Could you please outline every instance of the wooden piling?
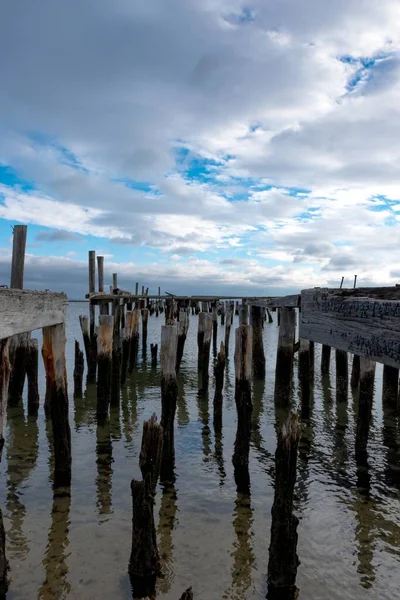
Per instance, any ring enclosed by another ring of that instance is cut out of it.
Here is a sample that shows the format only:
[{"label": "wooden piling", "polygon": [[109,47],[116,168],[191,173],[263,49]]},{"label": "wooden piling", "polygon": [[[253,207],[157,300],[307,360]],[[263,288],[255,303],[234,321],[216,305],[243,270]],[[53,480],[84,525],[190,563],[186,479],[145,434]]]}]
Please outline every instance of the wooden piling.
[{"label": "wooden piling", "polygon": [[294,488],[296,480],[297,457],[301,430],[297,415],[292,412],[278,434],[278,441],[275,456],[275,481],[274,502],[272,507],[271,538],[269,550],[268,577],[268,592],[267,599],[272,600],[295,600],[297,592],[295,584],[299,562],[297,551],[298,534],[297,533],[298,519],[293,513]]},{"label": "wooden piling", "polygon": [[129,362],[128,373],[131,374],[136,367],[138,362],[139,338],[139,331],[140,317],[141,313],[140,309],[134,309],[133,314],[132,333],[130,350],[129,355]]},{"label": "wooden piling", "polygon": [[38,370],[39,357],[38,340],[29,337],[26,349],[26,371],[28,386],[28,414],[37,414],[39,406]]},{"label": "wooden piling", "polygon": [[225,324],[225,315],[226,307],[225,302],[222,302],[221,305],[220,313],[221,315],[221,326],[224,326]]},{"label": "wooden piling", "polygon": [[221,342],[216,364],[215,367],[215,386],[213,418],[214,429],[216,433],[220,433],[222,428],[222,412],[223,388],[225,368],[226,362],[225,347],[223,342]]},{"label": "wooden piling", "polygon": [[88,382],[93,382],[96,380],[97,358],[97,346],[94,354],[94,348],[92,344],[90,339],[89,328],[89,322],[88,317],[80,315],[79,318],[85,350],[87,366],[88,374],[87,373]]},{"label": "wooden piling", "polygon": [[156,578],[160,574],[160,559],[157,546],[157,540],[154,519],[154,500],[157,482],[160,472],[163,443],[163,429],[157,422],[155,415],[143,424],[143,434],[139,461],[143,481],[131,480],[132,507],[132,538],[131,551],[128,570],[135,597],[152,596]]},{"label": "wooden piling", "polygon": [[336,369],[336,401],[347,401],[348,395],[348,357],[347,352],[339,349],[335,349]]},{"label": "wooden piling", "polygon": [[180,366],[182,360],[184,349],[186,339],[189,326],[189,317],[188,313],[184,310],[180,310],[179,314],[178,331],[178,343],[177,350],[176,371],[179,372]]},{"label": "wooden piling", "polygon": [[229,306],[226,313],[225,330],[225,352],[227,358],[229,354],[230,333],[232,324],[233,313],[231,305],[229,305]]},{"label": "wooden piling", "polygon": [[11,337],[9,344],[10,362],[12,367],[9,384],[9,404],[14,406],[22,402],[23,392],[25,380],[26,372],[28,348],[30,337],[30,333],[24,333]]},{"label": "wooden piling", "polygon": [[124,337],[122,343],[122,354],[121,377],[121,384],[124,385],[125,384],[128,372],[129,360],[130,352],[132,343],[132,339],[134,322],[134,311],[127,311],[126,315],[125,324],[125,328]]},{"label": "wooden piling", "polygon": [[[98,283],[98,289],[99,293],[104,292],[104,256],[97,256],[97,261]],[[99,307],[99,311],[101,315],[107,315],[109,311],[108,303],[101,303]]]},{"label": "wooden piling", "polygon": [[54,456],[54,487],[70,486],[71,478],[71,437],[68,413],[68,400],[66,370],[65,349],[66,340],[64,323],[43,328],[43,345],[42,352],[49,389],[50,400],[49,407],[53,432]]},{"label": "wooden piling", "polygon": [[352,369],[351,374],[351,387],[353,390],[357,389],[359,384],[360,378],[360,356],[358,355],[353,355]]},{"label": "wooden piling", "polygon": [[111,381],[111,405],[118,406],[120,401],[121,391],[121,380],[122,358],[121,326],[121,321],[120,314],[123,307],[118,301],[115,307],[115,311],[113,324],[112,343],[112,358]]},{"label": "wooden piling", "polygon": [[252,330],[251,326],[243,324],[236,329],[235,336],[235,354],[234,358],[235,366],[235,399],[237,411],[237,429],[234,447],[233,461],[235,480],[238,492],[248,494],[250,489],[250,480],[248,467],[251,429],[251,416],[252,410],[251,387],[252,361]]},{"label": "wooden piling", "polygon": [[392,408],[396,412],[398,407],[399,387],[399,369],[386,365],[384,365],[383,370],[382,400],[383,406]]},{"label": "wooden piling", "polygon": [[108,414],[109,407],[111,399],[111,376],[112,356],[114,317],[109,315],[101,315],[99,318],[99,324],[97,342],[98,346],[97,350],[98,360],[97,393],[97,416],[100,417]]},{"label": "wooden piling", "polygon": [[151,353],[151,367],[153,368],[157,368],[157,362],[158,348],[158,344],[152,344],[150,345]]},{"label": "wooden piling", "polygon": [[147,346],[148,326],[148,322],[149,312],[148,308],[143,308],[141,312],[142,312],[142,355],[145,359],[147,352]]},{"label": "wooden piling", "polygon": [[295,319],[296,317],[294,309],[284,308],[279,308],[279,314],[281,315],[278,342],[276,365],[275,392],[274,393],[276,403],[286,406],[290,403],[292,383],[293,359],[294,351],[295,329]]},{"label": "wooden piling", "polygon": [[321,374],[325,374],[329,373],[330,367],[331,351],[331,347],[327,345],[323,344],[322,346],[321,355]]},{"label": "wooden piling", "polygon": [[202,312],[199,314],[198,329],[198,366],[201,373],[201,390],[208,390],[209,376],[209,368],[210,350],[212,330],[212,316],[208,313]]},{"label": "wooden piling", "polygon": [[253,357],[253,374],[256,379],[264,379],[266,371],[266,362],[264,350],[262,324],[263,326],[263,315],[262,308],[257,306],[251,306],[250,318],[251,320],[253,345],[252,353]]},{"label": "wooden piling", "polygon": [[11,269],[11,279],[10,288],[23,289],[25,255],[27,231],[27,225],[15,225],[13,228],[13,243]]},{"label": "wooden piling", "polygon": [[243,298],[239,311],[239,325],[247,325],[248,323],[248,305],[244,299]]},{"label": "wooden piling", "polygon": [[271,313],[267,307],[266,311],[266,315],[268,319],[268,323],[270,324],[273,323],[273,318],[271,314]]},{"label": "wooden piling", "polygon": [[75,339],[75,351],[74,370],[73,374],[74,382],[74,397],[79,398],[83,397],[83,384],[84,362],[84,358],[83,351],[80,350],[79,342]]},{"label": "wooden piling", "polygon": [[[95,286],[96,264],[96,254],[94,250],[90,250],[89,253],[89,294],[95,294]],[[89,330],[90,338],[93,345],[93,340],[95,333],[95,306],[89,301],[89,321],[90,319]]]},{"label": "wooden piling", "polygon": [[193,592],[191,587],[187,588],[180,598],[180,600],[193,600],[194,596],[193,597]]},{"label": "wooden piling", "polygon": [[298,377],[300,385],[301,394],[302,414],[302,418],[308,418],[310,398],[310,382],[311,378],[310,369],[310,341],[300,337],[298,368]]},{"label": "wooden piling", "polygon": [[217,346],[218,324],[218,313],[216,304],[214,302],[212,309],[212,334],[213,352],[214,357],[217,353]]},{"label": "wooden piling", "polygon": [[161,351],[160,355],[161,371],[161,392],[162,410],[161,423],[164,438],[163,445],[163,452],[161,474],[163,480],[173,480],[173,475],[175,454],[174,449],[174,422],[176,409],[178,390],[176,372],[176,362],[178,339],[178,328],[176,323],[172,325],[164,325],[161,329]]},{"label": "wooden piling", "polygon": [[[0,340],[0,462],[2,457],[2,452],[4,444],[4,428],[7,408],[8,390],[11,368],[9,358],[9,341],[7,338]],[[3,572],[2,569],[2,565],[0,562],[0,590],[2,582],[1,577]],[[1,535],[0,537],[0,544],[1,542]],[[1,546],[0,551],[1,553]]]},{"label": "wooden piling", "polygon": [[356,453],[366,453],[372,412],[375,373],[376,363],[368,358],[360,357],[360,375],[359,392],[358,411],[356,431],[356,438],[355,445]]}]

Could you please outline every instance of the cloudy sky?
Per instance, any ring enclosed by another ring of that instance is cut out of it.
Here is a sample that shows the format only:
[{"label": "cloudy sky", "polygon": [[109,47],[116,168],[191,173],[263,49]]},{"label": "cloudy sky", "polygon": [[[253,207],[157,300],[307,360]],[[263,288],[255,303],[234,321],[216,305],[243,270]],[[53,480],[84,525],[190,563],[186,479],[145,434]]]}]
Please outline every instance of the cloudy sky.
[{"label": "cloudy sky", "polygon": [[396,0],[255,0],[248,3],[230,0],[4,0],[0,10],[0,283],[9,283],[12,224],[29,224],[25,287],[63,290],[76,299],[87,291],[87,251],[93,249],[105,256],[107,284],[117,270],[121,287],[131,288],[136,280],[156,291],[158,285],[169,292],[290,293],[309,286],[336,286],[344,275],[350,287],[355,273],[361,285],[388,284],[400,281],[400,95],[400,3]]}]

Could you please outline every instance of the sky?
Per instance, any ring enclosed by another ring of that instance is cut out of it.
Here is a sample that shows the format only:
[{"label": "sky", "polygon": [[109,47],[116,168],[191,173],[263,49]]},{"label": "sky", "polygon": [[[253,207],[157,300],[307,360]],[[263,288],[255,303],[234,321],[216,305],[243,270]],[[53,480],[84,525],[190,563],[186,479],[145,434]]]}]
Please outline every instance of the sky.
[{"label": "sky", "polygon": [[69,298],[82,298],[88,290],[88,249],[104,256],[106,284],[117,271],[121,289],[133,289],[136,280],[155,293],[159,286],[169,293],[263,295],[288,294],[313,286],[337,287],[342,277],[350,288],[357,273],[359,285],[392,285],[400,281],[400,30],[399,0],[256,0],[248,3],[232,0],[5,0],[0,6],[0,284],[9,284],[13,224],[29,225],[24,287],[68,292]]}]

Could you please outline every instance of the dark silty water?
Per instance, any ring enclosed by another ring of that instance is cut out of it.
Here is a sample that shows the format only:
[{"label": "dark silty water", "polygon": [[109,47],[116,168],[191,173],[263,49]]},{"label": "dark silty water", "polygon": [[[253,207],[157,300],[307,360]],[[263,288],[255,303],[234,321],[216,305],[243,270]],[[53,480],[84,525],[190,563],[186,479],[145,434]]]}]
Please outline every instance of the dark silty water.
[{"label": "dark silty water", "polygon": [[[141,478],[138,463],[143,421],[155,413],[160,417],[160,373],[150,368],[150,355],[122,390],[120,409],[112,409],[109,420],[100,426],[95,422],[96,389],[90,385],[82,400],[72,401],[73,346],[75,337],[81,339],[77,315],[88,312],[87,304],[69,304],[67,328],[67,351],[73,460],[71,498],[53,498],[51,479],[52,465],[51,429],[41,408],[37,420],[27,416],[24,405],[7,409],[6,443],[1,468],[0,505],[3,509],[12,582],[6,598],[13,600],[48,599],[132,599],[127,569],[131,540],[131,478]],[[210,380],[210,397],[199,397],[197,373],[197,318],[192,316],[179,381],[179,398],[176,417],[176,484],[165,489],[158,485],[155,512],[159,548],[165,577],[157,582],[157,598],[177,600],[190,584],[197,600],[265,599],[277,425],[286,417],[284,412],[275,410],[273,398],[277,324],[265,325],[264,338],[267,360],[266,383],[253,383],[253,428],[250,455],[251,498],[236,493],[231,459],[236,428],[233,358],[234,331],[231,335],[231,346],[225,381],[222,436],[215,438],[212,421],[213,376]],[[395,416],[381,409],[381,367],[377,368],[373,416],[367,464],[357,466],[354,454],[354,434],[357,399],[350,394],[347,403],[336,403],[334,360],[329,377],[321,378],[319,367],[320,348],[317,344],[314,394],[309,421],[305,423],[300,444],[295,509],[300,520],[298,550],[300,561],[297,582],[302,600],[394,600],[400,597],[400,481],[399,426]],[[160,342],[160,330],[165,318],[150,316],[148,342]],[[42,365],[39,374],[42,406],[44,395],[44,375]],[[296,361],[293,404],[298,407]],[[223,339],[224,329],[219,326],[219,340]]]}]

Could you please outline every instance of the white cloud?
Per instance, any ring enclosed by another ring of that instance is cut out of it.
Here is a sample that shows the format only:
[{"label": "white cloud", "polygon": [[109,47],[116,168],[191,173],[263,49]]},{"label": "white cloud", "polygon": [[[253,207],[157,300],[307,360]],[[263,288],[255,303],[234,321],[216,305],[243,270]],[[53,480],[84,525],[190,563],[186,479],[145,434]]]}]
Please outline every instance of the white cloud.
[{"label": "white cloud", "polygon": [[[0,185],[0,218],[57,228],[65,231],[108,238],[112,243],[151,247],[174,256],[170,270],[192,268],[195,253],[202,253],[207,265],[195,263],[196,278],[214,278],[224,285],[234,285],[234,281],[219,278],[218,271],[210,271],[206,252],[251,252],[251,260],[240,267],[251,271],[240,273],[242,284],[254,285],[270,272],[283,287],[294,286],[295,277],[305,285],[336,279],[339,269],[356,268],[366,281],[392,282],[392,249],[399,243],[396,222],[399,203],[385,207],[383,197],[400,203],[400,108],[398,103],[400,80],[400,6],[397,0],[340,0],[328,3],[318,0],[254,1],[247,7],[237,0],[182,0],[143,2],[97,0],[95,9],[89,0],[76,0],[56,5],[51,0],[6,2],[0,24],[0,115],[0,161],[34,184],[35,192]],[[176,159],[182,147],[201,159],[214,159],[204,179],[185,173],[185,159]],[[132,181],[150,183],[150,187],[139,185],[133,190]],[[290,186],[307,192],[290,194]]]}]

